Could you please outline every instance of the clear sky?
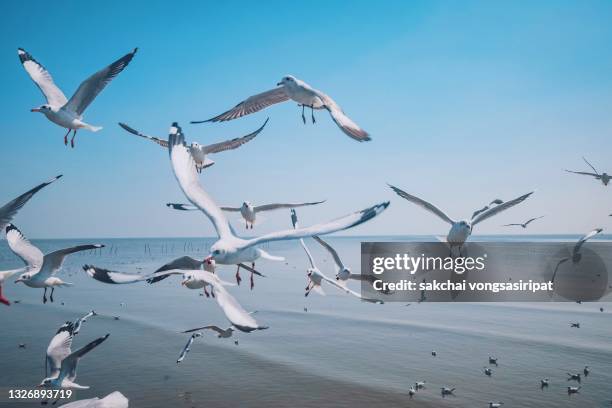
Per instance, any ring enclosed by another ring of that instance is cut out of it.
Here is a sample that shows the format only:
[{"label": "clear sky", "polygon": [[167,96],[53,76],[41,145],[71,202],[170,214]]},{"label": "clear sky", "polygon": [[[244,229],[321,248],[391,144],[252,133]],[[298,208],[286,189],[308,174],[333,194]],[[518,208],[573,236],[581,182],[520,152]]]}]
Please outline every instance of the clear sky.
[{"label": "clear sky", "polygon": [[[385,186],[387,181],[436,204],[458,219],[495,198],[509,199],[537,188],[536,194],[522,205],[477,226],[476,233],[505,233],[502,224],[546,214],[528,230],[533,233],[581,233],[596,227],[612,228],[612,186],[606,188],[590,178],[565,173],[561,169],[587,170],[583,154],[602,171],[612,172],[612,3],[603,1],[423,2],[322,1],[210,2],[143,1],[71,2],[11,2],[4,3],[0,27],[0,55],[2,147],[0,202],[5,202],[49,177],[62,173],[65,177],[32,200],[14,222],[30,237],[101,237],[212,236],[213,230],[203,215],[172,212],[163,205],[170,201],[185,201],[172,174],[165,150],[126,133],[115,124],[121,120],[148,133],[165,136],[172,121],[180,121],[188,138],[208,144],[255,130],[269,116],[268,128],[253,141],[238,150],[214,156],[217,164],[203,173],[202,182],[220,205],[238,205],[246,199],[260,205],[268,202],[328,199],[324,205],[300,210],[302,225],[333,218],[384,200],[393,201],[385,214],[349,233],[354,234],[446,234],[445,223],[395,195]],[[113,81],[85,112],[85,121],[105,128],[97,133],[80,131],[75,150],[63,147],[63,130],[29,109],[45,101],[18,62],[17,47],[23,47],[51,71],[56,82],[69,97],[84,78],[137,46],[140,50],[128,68]],[[370,132],[374,141],[360,144],[343,135],[324,112],[317,112],[317,125],[302,125],[299,108],[289,102],[229,123],[189,125],[190,120],[205,119],[222,112],[249,95],[272,88],[284,74],[292,74],[331,95],[355,121]],[[255,232],[290,227],[288,212],[269,213]]]}]

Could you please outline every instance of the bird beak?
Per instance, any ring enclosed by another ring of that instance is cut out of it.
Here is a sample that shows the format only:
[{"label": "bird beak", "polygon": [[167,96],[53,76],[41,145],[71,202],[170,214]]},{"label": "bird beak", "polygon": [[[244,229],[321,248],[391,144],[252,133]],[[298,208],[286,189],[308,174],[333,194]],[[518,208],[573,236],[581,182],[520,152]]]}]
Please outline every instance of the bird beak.
[{"label": "bird beak", "polygon": [[39,108],[33,108],[32,107],[31,112],[41,112],[41,109]]}]

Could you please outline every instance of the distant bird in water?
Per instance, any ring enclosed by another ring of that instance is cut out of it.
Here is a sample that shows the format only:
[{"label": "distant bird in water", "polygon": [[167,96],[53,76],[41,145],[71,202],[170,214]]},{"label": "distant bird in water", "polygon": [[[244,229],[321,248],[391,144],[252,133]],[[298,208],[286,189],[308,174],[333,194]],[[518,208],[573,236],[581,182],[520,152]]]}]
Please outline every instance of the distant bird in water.
[{"label": "distant bird in water", "polygon": [[606,172],[600,174],[583,156],[583,159],[587,164],[594,172],[595,173],[587,172],[574,171],[568,170],[567,169],[564,171],[571,173],[582,175],[592,176],[596,179],[601,181],[604,186],[607,186],[612,178],[612,176],[607,174]]},{"label": "distant bird in water", "polygon": [[437,357],[437,353],[434,349],[431,353],[431,355],[435,357],[436,355]]},{"label": "distant bird in water", "polygon": [[418,206],[434,214],[444,221],[451,225],[451,227],[446,237],[448,243],[452,254],[453,247],[458,247],[459,251],[459,255],[461,255],[461,248],[472,232],[475,225],[485,220],[526,200],[533,192],[528,193],[509,201],[503,203],[487,210],[481,213],[471,220],[460,220],[456,221],[452,219],[445,213],[437,207],[430,203],[418,197],[412,195],[396,187],[389,184],[389,186],[397,195]]},{"label": "distant bird in water", "polygon": [[447,395],[454,395],[454,392],[456,388],[442,387],[441,388],[441,394],[443,397]]},{"label": "distant bird in water", "polygon": [[489,408],[500,408],[504,403],[502,402],[489,402]]},{"label": "distant bird in water", "polygon": [[604,312],[604,308],[602,307],[601,306],[599,310],[601,311],[599,312]]},{"label": "distant bird in water", "polygon": [[117,316],[112,317],[115,319],[113,320],[117,320],[116,321],[121,319],[119,318],[121,317]]},{"label": "distant bird in water", "polygon": [[576,381],[580,383],[581,381],[581,374],[579,373],[571,374],[573,373],[567,373],[568,376],[567,381]]},{"label": "distant bird in water", "polygon": [[549,386],[549,379],[547,378],[543,379],[541,379],[541,388],[544,388]]},{"label": "distant bird in water", "polygon": [[490,376],[491,376],[493,372],[491,368],[485,367],[484,366],[484,371],[485,375]]},{"label": "distant bird in water", "polygon": [[491,364],[492,364],[496,366],[498,365],[498,358],[490,356],[489,356],[488,360],[490,365]]},{"label": "distant bird in water", "polygon": [[576,387],[568,386],[567,389],[568,394],[573,394],[578,393],[581,388],[581,386]]},{"label": "distant bird in water", "polygon": [[290,100],[297,102],[298,106],[302,108],[302,119],[305,125],[306,119],[304,112],[305,108],[311,108],[311,119],[313,124],[315,123],[314,110],[327,109],[336,125],[348,136],[360,142],[371,140],[370,135],[349,118],[332,98],[295,77],[289,75],[282,78],[274,89],[251,96],[238,104],[233,108],[211,119],[200,121],[194,121],[190,123],[219,122],[233,120],[249,114],[257,112],[272,105]]},{"label": "distant bird in water", "polygon": [[18,346],[19,348],[24,349],[26,348],[26,344],[24,343],[20,343]]},{"label": "distant bird in water", "polygon": [[574,322],[576,323],[570,323],[570,327],[573,328],[580,328],[580,323],[578,322]]},{"label": "distant bird in water", "polygon": [[25,70],[41,91],[48,102],[30,111],[43,113],[50,121],[69,130],[64,137],[64,144],[68,145],[68,136],[72,130],[71,146],[74,147],[74,141],[78,129],[87,129],[94,132],[100,131],[103,127],[93,126],[83,121],[83,113],[103,89],[120,73],[126,68],[136,53],[137,48],[101,70],[92,75],[82,83],[69,101],[61,90],[55,84],[50,73],[27,52],[20,47],[17,54]]},{"label": "distant bird in water", "polygon": [[583,373],[586,378],[590,373],[590,370],[588,366],[585,366],[583,370]]},{"label": "distant bird in water", "polygon": [[417,390],[426,388],[425,387],[426,381],[418,381],[416,382],[415,383],[415,389]]},{"label": "distant bird in water", "polygon": [[410,398],[412,398],[416,392],[414,388],[411,386],[408,391],[408,394]]},{"label": "distant bird in water", "polygon": [[526,229],[528,225],[532,222],[536,220],[545,217],[543,216],[538,216],[540,217],[535,217],[528,220],[523,223],[513,223],[502,225],[507,227],[510,226],[519,226],[523,228],[524,229]]}]

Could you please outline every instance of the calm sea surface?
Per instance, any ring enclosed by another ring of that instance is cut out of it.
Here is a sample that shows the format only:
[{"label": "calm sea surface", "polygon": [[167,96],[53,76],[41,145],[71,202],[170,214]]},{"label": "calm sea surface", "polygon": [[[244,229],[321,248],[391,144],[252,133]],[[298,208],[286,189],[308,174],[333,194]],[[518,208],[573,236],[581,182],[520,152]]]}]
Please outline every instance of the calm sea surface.
[{"label": "calm sea surface", "polygon": [[[495,304],[405,303],[368,304],[327,286],[325,297],[313,292],[308,298],[304,297],[306,258],[297,241],[267,246],[268,252],[286,257],[287,262],[261,261],[256,267],[268,277],[256,279],[254,291],[248,288],[248,274],[240,287],[228,288],[247,310],[257,310],[256,320],[270,329],[248,334],[239,332],[233,339],[219,339],[211,332],[194,342],[191,352],[180,365],[175,362],[188,337],[179,331],[210,324],[227,327],[228,323],[214,300],[180,286],[180,277],[171,277],[158,284],[108,285],[89,279],[81,269],[85,263],[125,272],[146,273],[183,254],[203,259],[211,240],[201,239],[91,239],[83,240],[34,240],[44,252],[83,243],[105,243],[101,251],[80,253],[67,258],[60,276],[75,286],[55,290],[55,303],[42,304],[42,291],[7,282],[3,287],[5,296],[20,303],[0,308],[0,407],[39,406],[39,402],[19,403],[6,399],[10,388],[31,388],[43,379],[45,348],[59,326],[94,309],[100,315],[90,318],[74,341],[73,349],[109,332],[110,338],[80,362],[77,382],[92,387],[76,393],[78,399],[105,395],[117,389],[130,399],[130,407],[270,407],[295,406],[322,407],[487,407],[489,401],[504,401],[504,407],[609,407],[612,400],[612,304],[604,303],[503,303]],[[398,237],[362,237],[358,238],[328,238],[349,266],[358,272],[360,241],[391,241]],[[322,272],[334,276],[332,258],[312,240],[306,240]],[[567,396],[567,373],[581,371],[588,364],[592,373],[582,380],[580,394]],[[3,240],[0,244],[0,271],[22,266]],[[491,378],[483,374],[490,354],[500,358]],[[427,386],[410,399],[407,388],[416,381],[426,381]],[[218,274],[233,282],[234,267],[220,267]],[[439,392],[442,386],[456,387],[455,395],[443,399]],[[539,379],[550,378],[549,389],[540,390]],[[581,329],[569,328],[572,321],[581,322]],[[406,237],[402,240],[423,240],[423,237]],[[18,349],[18,343],[26,343],[26,349]]]}]

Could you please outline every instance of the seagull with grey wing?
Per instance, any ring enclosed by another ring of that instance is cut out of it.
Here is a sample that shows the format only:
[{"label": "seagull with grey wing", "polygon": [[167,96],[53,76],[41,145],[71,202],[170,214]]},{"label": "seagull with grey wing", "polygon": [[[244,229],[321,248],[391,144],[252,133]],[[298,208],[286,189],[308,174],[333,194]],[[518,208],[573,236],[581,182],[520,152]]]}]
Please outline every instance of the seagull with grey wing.
[{"label": "seagull with grey wing", "polygon": [[59,328],[55,335],[51,340],[46,351],[46,377],[37,387],[54,388],[88,389],[90,387],[80,385],[75,382],[77,373],[77,366],[80,359],[107,339],[110,336],[107,334],[93,341],[74,352],[71,350],[74,337],[78,333],[83,322],[89,317],[95,315],[93,311],[74,322],[68,321]]},{"label": "seagull with grey wing", "polygon": [[543,218],[545,216],[540,216],[532,218],[531,218],[523,223],[513,223],[502,225],[507,227],[512,226],[519,226],[523,228],[524,229],[526,229],[529,224],[536,220]]},{"label": "seagull with grey wing", "polygon": [[[276,203],[254,206],[250,201],[246,201],[239,207],[231,207],[227,206],[221,207],[221,210],[229,212],[239,212],[245,221],[246,229],[252,229],[256,221],[256,214],[258,213],[286,208],[295,208],[320,204],[325,202],[325,200],[322,201],[294,203]],[[168,203],[167,206],[174,209],[186,211],[193,210],[198,210],[198,208],[187,204],[173,203]]]},{"label": "seagull with grey wing", "polygon": [[[63,177],[60,175],[44,183],[43,183],[24,193],[11,201],[0,208],[0,228],[4,229],[10,222],[20,209],[39,191],[61,177]],[[0,271],[0,303],[10,306],[10,301],[2,295],[2,285],[6,280],[19,273],[22,273],[26,271],[27,267],[3,271]]]},{"label": "seagull with grey wing", "polygon": [[593,171],[595,173],[567,170],[567,169],[564,171],[571,173],[582,175],[592,176],[596,179],[601,181],[604,186],[607,186],[612,178],[612,176],[606,173],[605,172],[600,174],[590,162],[584,157],[583,158],[583,159],[586,163]]},{"label": "seagull with grey wing", "polygon": [[550,282],[554,282],[557,273],[560,265],[570,260],[575,264],[579,262],[582,258],[581,249],[584,244],[589,240],[603,231],[603,228],[596,228],[591,231],[580,238],[576,243],[573,248],[571,257],[567,257],[560,259],[555,268]]},{"label": "seagull with grey wing", "polygon": [[306,83],[289,74],[281,79],[276,88],[252,96],[241,102],[231,109],[213,118],[202,121],[194,121],[190,123],[219,122],[233,120],[249,114],[254,113],[275,104],[291,100],[295,101],[302,110],[302,121],[306,124],[305,108],[311,108],[311,119],[313,124],[315,123],[314,110],[327,110],[335,124],[348,136],[360,142],[371,140],[369,134],[348,117],[333,99],[319,90],[315,89]]},{"label": "seagull with grey wing", "polygon": [[362,224],[376,217],[388,207],[389,203],[384,202],[365,209],[328,222],[318,224],[308,227],[274,232],[246,239],[237,236],[221,209],[204,189],[197,176],[193,160],[186,144],[181,128],[173,126],[170,130],[169,141],[170,160],[173,172],[180,188],[192,205],[198,208],[212,223],[218,238],[211,246],[209,254],[204,260],[212,260],[221,265],[236,265],[249,262],[254,266],[256,260],[262,258],[272,260],[281,261],[285,258],[273,256],[261,249],[260,245],[275,241],[282,241],[298,239],[318,235],[323,235],[352,228]]},{"label": "seagull with grey wing", "polygon": [[488,210],[494,205],[498,205],[503,203],[503,200],[499,199],[496,199],[492,201],[487,205],[486,205],[480,209],[477,210],[473,212],[471,219],[473,219],[480,214]]},{"label": "seagull with grey wing", "polygon": [[479,214],[470,221],[466,220],[454,221],[444,212],[432,204],[415,196],[411,195],[395,186],[389,185],[390,188],[399,196],[415,204],[436,215],[451,226],[446,238],[452,252],[452,247],[458,247],[460,256],[462,246],[471,234],[474,226],[483,221],[526,200],[533,192],[528,193],[509,201],[503,203],[489,209]]},{"label": "seagull with grey wing", "polygon": [[6,227],[6,236],[9,247],[16,255],[22,259],[26,266],[25,272],[21,274],[15,283],[23,282],[26,286],[33,288],[44,288],[43,303],[47,303],[47,288],[51,288],[50,301],[53,302],[53,294],[56,287],[72,286],[72,283],[65,282],[61,279],[55,276],[62,267],[65,257],[74,253],[94,249],[103,248],[105,245],[97,244],[88,244],[71,247],[58,250],[45,255],[24,236],[18,228],[11,224]]},{"label": "seagull with grey wing", "polygon": [[[197,171],[201,173],[202,170],[213,165],[215,162],[207,157],[207,155],[213,154],[235,149],[245,144],[255,138],[265,127],[269,119],[266,119],[263,125],[258,129],[251,133],[241,137],[221,142],[208,145],[202,145],[196,142],[192,142],[189,146],[189,149],[194,159]],[[123,123],[119,123],[120,126],[129,133],[145,138],[167,149],[168,147],[168,143],[167,139],[163,139],[156,137],[147,135],[140,132]]]},{"label": "seagull with grey wing", "polygon": [[50,121],[69,130],[64,137],[64,144],[68,145],[68,136],[72,130],[71,146],[74,147],[74,141],[78,129],[85,129],[95,132],[99,131],[103,127],[93,126],[83,121],[83,114],[86,109],[103,89],[120,73],[125,69],[135,55],[137,48],[117,60],[108,66],[97,72],[81,83],[74,95],[68,100],[64,94],[54,82],[51,74],[24,49],[18,48],[18,55],[25,70],[46,98],[48,102],[30,111],[43,113]]}]

